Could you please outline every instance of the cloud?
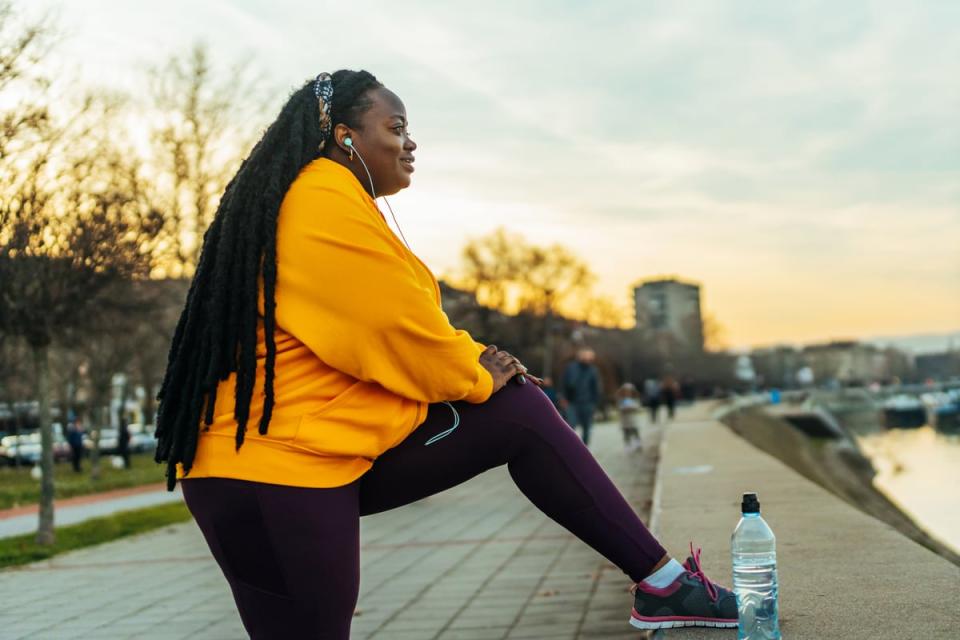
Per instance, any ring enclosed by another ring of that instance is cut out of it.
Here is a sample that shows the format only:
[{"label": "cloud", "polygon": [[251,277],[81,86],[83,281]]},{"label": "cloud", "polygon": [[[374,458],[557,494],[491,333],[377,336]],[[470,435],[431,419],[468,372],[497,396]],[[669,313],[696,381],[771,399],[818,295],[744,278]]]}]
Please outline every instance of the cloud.
[{"label": "cloud", "polygon": [[[916,330],[958,311],[942,301],[959,297],[960,275],[952,249],[960,233],[960,125],[958,3],[873,1],[781,3],[563,2],[554,1],[462,3],[359,1],[349,3],[248,0],[240,2],[133,4],[116,0],[62,4],[64,15],[78,26],[70,50],[93,77],[164,56],[201,36],[223,60],[247,56],[267,73],[280,101],[291,86],[323,69],[369,68],[403,97],[420,146],[415,189],[396,198],[397,213],[414,246],[440,271],[453,265],[463,239],[505,224],[531,238],[565,242],[595,265],[603,291],[620,296],[629,283],[652,273],[673,272],[703,281],[709,302],[735,342],[747,342],[760,331],[826,333],[833,318],[807,309],[870,308],[878,320],[847,313],[877,331]],[[912,319],[889,302],[902,299],[916,306]]]}]

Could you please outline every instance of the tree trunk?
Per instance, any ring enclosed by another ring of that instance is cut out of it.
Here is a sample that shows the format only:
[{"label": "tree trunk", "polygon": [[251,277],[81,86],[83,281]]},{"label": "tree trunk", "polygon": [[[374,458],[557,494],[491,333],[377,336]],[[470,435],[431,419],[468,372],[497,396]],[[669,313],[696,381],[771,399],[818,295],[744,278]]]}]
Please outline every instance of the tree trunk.
[{"label": "tree trunk", "polygon": [[[13,410],[14,423],[13,424],[13,435],[19,439],[20,434],[22,433],[22,423],[23,419],[20,411],[15,408],[15,403],[11,400],[10,406]],[[19,468],[21,464],[20,460],[19,451],[17,455],[14,456],[14,464],[15,468]]]},{"label": "tree trunk", "polygon": [[52,545],[55,539],[54,526],[54,478],[53,435],[50,411],[49,368],[49,357],[48,346],[33,346],[33,352],[35,365],[41,437],[41,468],[42,472],[38,527],[36,538],[37,543],[43,545]]},{"label": "tree trunk", "polygon": [[58,385],[57,393],[58,391],[59,419],[61,431],[61,435],[65,438],[67,434],[66,431],[68,422],[67,418],[69,411],[69,396],[68,389],[69,383],[62,383]]},{"label": "tree trunk", "polygon": [[93,418],[91,434],[91,449],[90,454],[91,470],[90,479],[95,482],[99,480],[101,475],[101,440],[102,432],[110,423],[109,392],[109,387],[101,380],[95,380],[92,391],[90,414]]},{"label": "tree trunk", "polygon": [[91,411],[91,415],[94,416],[94,422],[92,426],[91,437],[92,445],[90,453],[91,469],[90,479],[95,482],[99,480],[101,471],[100,460],[100,440],[104,423],[104,410],[101,401],[101,396],[97,393],[96,402]]},{"label": "tree trunk", "polygon": [[143,417],[143,425],[149,425],[154,424],[155,418],[155,386],[152,374],[147,372],[146,367],[141,367],[141,380],[144,390],[144,398],[142,407]]}]

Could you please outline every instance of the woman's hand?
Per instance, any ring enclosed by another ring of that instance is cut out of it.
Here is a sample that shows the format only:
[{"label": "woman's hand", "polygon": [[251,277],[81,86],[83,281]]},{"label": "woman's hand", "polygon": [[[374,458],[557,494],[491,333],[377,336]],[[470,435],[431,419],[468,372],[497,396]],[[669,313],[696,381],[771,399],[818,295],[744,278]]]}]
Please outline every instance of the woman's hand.
[{"label": "woman's hand", "polygon": [[543,386],[543,380],[528,373],[527,367],[521,363],[519,359],[505,351],[499,350],[498,349],[497,356],[514,362],[519,367],[520,375],[516,376],[516,381],[520,384],[526,384],[527,380],[531,381],[538,386]]},{"label": "woman's hand", "polygon": [[499,351],[495,345],[490,345],[480,354],[480,364],[490,372],[493,378],[493,393],[499,391],[510,379],[515,377],[518,383],[525,384],[527,379],[542,387],[543,380],[527,373],[527,369],[517,358],[505,351]]}]

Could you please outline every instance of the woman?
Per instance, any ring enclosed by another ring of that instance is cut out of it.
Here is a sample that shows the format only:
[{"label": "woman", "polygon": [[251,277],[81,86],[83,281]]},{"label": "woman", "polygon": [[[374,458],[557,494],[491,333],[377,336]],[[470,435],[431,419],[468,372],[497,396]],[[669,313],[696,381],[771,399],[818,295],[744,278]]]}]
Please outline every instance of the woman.
[{"label": "woman", "polygon": [[404,104],[367,72],[341,71],[321,75],[295,92],[229,184],[205,238],[201,257],[173,342],[160,398],[157,460],[167,463],[169,487],[181,478],[185,499],[230,585],[244,625],[252,638],[347,638],[359,588],[359,517],[405,505],[463,482],[487,469],[506,464],[517,485],[536,506],[619,566],[637,584],[632,624],[652,628],[677,621],[735,625],[736,613],[730,593],[711,584],[692,557],[684,567],[669,557],[640,521],[577,437],[566,425],[517,358],[453,328],[441,308],[435,276],[393,235],[373,199],[410,186],[417,144],[410,138]]}]

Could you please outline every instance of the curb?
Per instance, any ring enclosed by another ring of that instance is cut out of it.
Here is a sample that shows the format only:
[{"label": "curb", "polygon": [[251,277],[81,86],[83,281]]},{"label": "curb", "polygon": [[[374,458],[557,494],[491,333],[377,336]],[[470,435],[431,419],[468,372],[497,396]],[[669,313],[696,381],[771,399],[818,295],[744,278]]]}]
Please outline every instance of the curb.
[{"label": "curb", "polygon": [[[54,509],[57,509],[88,504],[145,493],[166,490],[166,484],[161,482],[153,484],[117,489],[71,497],[54,501]],[[18,507],[0,510],[0,521],[21,516],[35,514],[39,511],[39,504],[31,504]]]},{"label": "curb", "polygon": [[660,438],[657,449],[657,457],[649,519],[649,529],[655,536],[659,537],[659,528],[662,509],[663,462],[666,449],[666,424],[660,427],[661,431]]}]

